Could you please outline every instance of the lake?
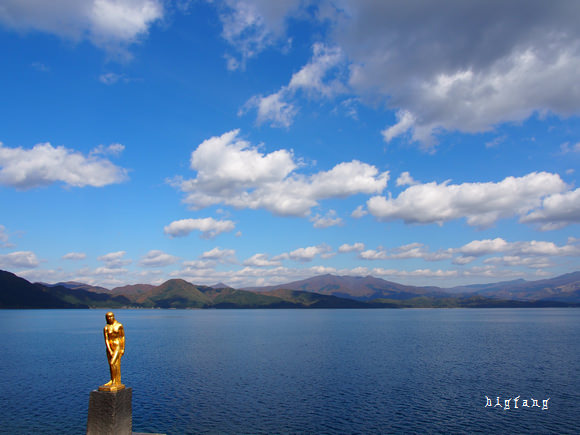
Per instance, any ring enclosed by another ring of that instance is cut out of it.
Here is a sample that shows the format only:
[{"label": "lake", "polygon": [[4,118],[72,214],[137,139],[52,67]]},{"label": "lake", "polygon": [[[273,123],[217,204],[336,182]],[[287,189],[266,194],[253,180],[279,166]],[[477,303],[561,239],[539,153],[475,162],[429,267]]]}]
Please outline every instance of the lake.
[{"label": "lake", "polygon": [[[189,433],[474,433],[580,433],[580,309],[553,309],[281,310],[115,310],[115,317],[124,325],[127,343],[122,363],[122,381],[133,390],[133,430],[138,432]],[[105,310],[4,310],[0,312],[0,433],[84,434],[86,426],[89,392],[108,380],[109,375],[102,332]],[[516,410],[513,399],[519,396]]]}]

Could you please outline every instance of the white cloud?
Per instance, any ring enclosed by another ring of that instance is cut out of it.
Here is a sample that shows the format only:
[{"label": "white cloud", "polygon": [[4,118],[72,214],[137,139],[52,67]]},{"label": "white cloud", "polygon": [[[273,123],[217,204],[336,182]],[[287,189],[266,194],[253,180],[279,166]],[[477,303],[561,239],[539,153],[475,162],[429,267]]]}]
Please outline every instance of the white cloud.
[{"label": "white cloud", "polygon": [[219,262],[228,263],[235,263],[235,250],[229,249],[223,249],[216,247],[211,250],[204,252],[201,256],[201,260],[214,260]]},{"label": "white cloud", "polygon": [[0,267],[3,269],[10,269],[14,268],[18,269],[23,268],[36,268],[40,263],[34,252],[28,251],[18,251],[3,255],[0,255]]},{"label": "white cloud", "polygon": [[504,266],[512,267],[523,266],[536,269],[541,268],[547,268],[553,266],[553,262],[551,262],[548,258],[544,257],[532,257],[510,256],[505,256],[501,257],[494,257],[484,260],[484,264],[496,264]]},{"label": "white cloud", "polygon": [[313,224],[314,228],[326,228],[328,227],[342,225],[344,222],[342,218],[336,216],[336,210],[329,210],[325,216],[320,216],[322,215],[317,214],[311,217],[310,220]]},{"label": "white cloud", "polygon": [[241,56],[239,60],[228,54],[226,58],[228,62],[228,70],[245,69],[247,60],[254,57],[268,47],[284,39],[286,16],[296,10],[300,4],[301,0],[278,0],[274,2],[267,0],[224,0],[225,8],[221,9],[220,17],[223,26],[222,37],[239,52]]},{"label": "white cloud", "polygon": [[496,239],[476,240],[468,243],[457,250],[459,252],[465,255],[470,256],[481,256],[501,252],[505,252],[508,248],[510,244],[501,238],[494,238]]},{"label": "white cloud", "polygon": [[411,177],[409,172],[405,171],[407,172],[404,172],[397,178],[396,183],[397,186],[412,185],[421,184],[415,180]]},{"label": "white cloud", "polygon": [[128,271],[128,270],[124,268],[120,267],[110,267],[106,266],[104,267],[99,267],[95,269],[91,272],[93,275],[104,275],[108,276],[117,275],[123,275],[129,272]]},{"label": "white cloud", "polygon": [[325,82],[325,79],[329,72],[344,62],[344,55],[339,47],[329,47],[322,43],[315,43],[312,47],[313,55],[310,61],[297,72],[293,74],[287,88],[292,91],[301,90],[312,96],[320,96],[329,98],[344,91],[344,86],[339,80],[335,79]]},{"label": "white cloud", "polygon": [[351,214],[352,217],[358,219],[363,217],[368,214],[368,211],[364,209],[364,207],[363,205],[359,205]]},{"label": "white cloud", "polygon": [[359,253],[359,258],[365,260],[383,260],[388,258],[388,254],[387,253],[384,249],[381,248],[377,250],[372,249],[366,250]]},{"label": "white cloud", "polygon": [[435,182],[410,186],[396,198],[377,196],[370,198],[367,202],[367,208],[378,220],[389,221],[401,219],[406,223],[416,223],[425,224],[436,223],[440,224],[455,219],[466,218],[469,225],[487,228],[499,219],[524,214],[540,205],[543,197],[565,190],[567,186],[558,175],[544,172],[538,173],[533,172],[522,177],[508,177],[500,182],[451,184],[447,181],[440,184]]},{"label": "white cloud", "polygon": [[[437,141],[437,135],[444,131],[479,132],[492,130],[497,124],[522,121],[536,114],[553,113],[560,116],[579,115],[580,90],[576,85],[577,72],[580,68],[580,33],[576,18],[580,13],[580,5],[576,2],[548,3],[542,0],[525,1],[525,14],[510,1],[498,4],[481,1],[448,0],[442,5],[437,2],[378,2],[371,0],[343,0],[336,2],[245,0],[227,0],[221,15],[224,38],[241,53],[241,61],[227,54],[229,68],[244,68],[245,60],[284,40],[288,18],[316,19],[329,30],[327,39],[314,45],[341,55],[313,56],[311,61],[277,92],[267,97],[256,97],[252,102],[257,108],[261,98],[269,98],[279,109],[283,102],[293,109],[291,86],[312,86],[319,94],[336,95],[335,91],[319,92],[330,87],[325,74],[339,64],[349,62],[349,78],[335,77],[336,88],[348,89],[353,96],[374,104],[381,99],[397,114],[397,120],[382,131],[386,142],[404,135],[432,150]],[[270,112],[275,125],[287,126],[292,120],[291,116],[282,117],[283,110],[262,111],[262,122]]]},{"label": "white cloud", "polygon": [[7,27],[20,31],[27,31],[34,30],[53,34],[76,41],[87,39],[97,46],[103,48],[112,54],[127,56],[127,47],[146,36],[152,24],[161,19],[164,13],[162,0],[55,0],[49,1],[27,0],[4,0],[0,10],[0,23]]},{"label": "white cloud", "polygon": [[345,244],[341,245],[338,249],[339,254],[340,253],[357,252],[363,251],[365,248],[365,244],[361,242],[357,242],[351,245],[347,244]]},{"label": "white cloud", "polygon": [[150,250],[139,263],[141,266],[148,267],[162,267],[176,263],[178,260],[178,258],[174,256],[159,250]]},{"label": "white cloud", "polygon": [[82,260],[86,259],[86,254],[84,253],[74,252],[70,252],[72,253],[68,253],[63,256],[62,259],[67,260]]},{"label": "white cloud", "polygon": [[434,252],[430,252],[426,246],[420,243],[412,243],[394,249],[388,258],[395,259],[411,259],[420,258],[429,261],[439,261],[452,258],[452,253],[448,250],[441,250]]},{"label": "white cloud", "polygon": [[459,272],[455,270],[445,270],[417,269],[410,271],[393,269],[375,268],[371,270],[372,275],[380,277],[415,277],[438,278],[447,278],[459,276]]},{"label": "white cloud", "polygon": [[399,110],[396,115],[397,119],[397,123],[385,129],[381,132],[384,138],[387,143],[396,137],[406,133],[413,127],[416,121],[415,116],[406,110]]},{"label": "white cloud", "polygon": [[309,262],[313,260],[318,255],[322,255],[330,253],[330,249],[327,245],[321,244],[323,245],[311,246],[304,248],[299,248],[288,253],[287,257],[292,260],[302,262]]},{"label": "white cloud", "polygon": [[106,267],[101,269],[106,270],[121,269],[122,267],[132,263],[132,260],[128,259],[124,259],[125,254],[126,256],[126,251],[118,251],[116,252],[112,252],[98,257],[97,260],[105,263]]},{"label": "white cloud", "polygon": [[375,98],[381,94],[391,109],[398,110],[398,121],[384,130],[383,135],[387,142],[406,133],[427,147],[434,146],[439,131],[481,132],[489,130],[499,123],[521,121],[538,112],[568,116],[580,113],[580,90],[576,85],[577,72],[580,68],[580,32],[575,18],[580,14],[580,4],[573,2],[547,3],[541,0],[525,2],[525,14],[511,2],[493,3],[482,1],[449,1],[443,6],[437,2],[380,2],[361,0],[345,0],[338,4],[339,15],[330,17],[334,22],[334,39],[352,62],[349,84],[360,94]]},{"label": "white cloud", "polygon": [[541,208],[535,210],[520,218],[520,222],[531,223],[535,223],[539,224],[541,230],[552,230],[559,229],[572,224],[576,224],[580,223],[580,188],[575,190],[562,193],[556,193],[543,199]]},{"label": "white cloud", "polygon": [[485,143],[485,147],[488,148],[492,148],[496,147],[500,144],[506,140],[507,136],[503,135],[503,136],[496,137],[492,140],[489,141]]},{"label": "white cloud", "polygon": [[268,254],[258,253],[247,259],[243,263],[244,266],[266,267],[281,266],[281,262],[278,260],[269,259]]},{"label": "white cloud", "polygon": [[460,256],[455,258],[454,258],[452,262],[457,265],[463,265],[468,264],[476,260],[478,258],[474,256]]},{"label": "white cloud", "polygon": [[241,109],[239,115],[243,114],[253,108],[257,108],[257,121],[258,125],[268,122],[274,127],[290,127],[298,110],[293,102],[289,102],[298,91],[302,91],[309,97],[319,98],[317,97],[331,98],[345,91],[345,87],[337,77],[332,77],[331,72],[338,74],[339,67],[345,63],[344,55],[339,47],[329,47],[321,43],[315,43],[312,48],[313,55],[310,61],[297,72],[293,74],[288,85],[282,87],[276,92],[266,96],[258,95],[249,99]]},{"label": "white cloud", "polygon": [[257,109],[257,116],[256,123],[260,125],[269,121],[272,127],[289,127],[292,123],[298,111],[296,107],[291,103],[287,101],[288,97],[288,93],[287,88],[282,88],[280,91],[266,96],[259,95],[251,97],[238,112],[238,115],[242,115],[252,109]]},{"label": "white cloud", "polygon": [[222,233],[232,231],[235,227],[235,222],[228,220],[216,220],[210,217],[206,218],[194,219],[186,219],[175,221],[164,227],[164,232],[171,237],[184,237],[188,235],[193,231],[200,231],[201,233],[200,237],[208,239],[213,238]]},{"label": "white cloud", "polygon": [[455,259],[456,264],[466,264],[468,259],[472,261],[477,257],[501,253],[511,253],[512,257],[537,256],[580,256],[580,247],[575,239],[570,239],[566,245],[559,246],[552,242],[531,240],[531,241],[508,242],[501,238],[491,239],[475,240],[466,244],[459,248],[449,250],[453,252],[462,254],[465,257],[460,257]]},{"label": "white cloud", "polygon": [[60,181],[69,186],[80,187],[90,186],[101,187],[110,184],[123,182],[128,178],[126,170],[115,165],[108,160],[93,155],[85,156],[79,152],[60,146],[55,148],[49,143],[37,144],[32,149],[14,148],[6,148],[0,142],[0,184],[14,187],[18,189],[28,189],[48,185]]},{"label": "white cloud", "polygon": [[357,161],[340,163],[330,170],[316,173],[306,176],[295,172],[299,165],[294,159],[291,151],[279,150],[264,155],[247,142],[238,138],[239,130],[234,130],[217,137],[213,137],[205,141],[192,153],[191,166],[197,173],[196,179],[184,180],[178,177],[171,182],[186,194],[185,202],[195,210],[217,204],[225,204],[237,208],[266,209],[277,215],[286,216],[308,216],[312,207],[317,206],[320,200],[345,197],[361,193],[379,193],[386,187],[389,177],[388,172],[380,173],[376,167]]},{"label": "white cloud", "polygon": [[125,150],[125,146],[119,143],[114,143],[107,146],[101,144],[89,152],[89,156],[100,155],[110,155],[117,156],[121,154]]}]

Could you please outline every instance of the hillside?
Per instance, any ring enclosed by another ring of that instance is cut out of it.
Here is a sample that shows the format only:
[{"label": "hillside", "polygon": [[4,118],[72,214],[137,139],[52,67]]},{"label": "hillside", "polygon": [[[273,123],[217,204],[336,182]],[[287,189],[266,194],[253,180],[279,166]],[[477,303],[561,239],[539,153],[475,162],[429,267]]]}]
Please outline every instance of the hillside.
[{"label": "hillside", "polygon": [[[114,288],[112,291],[79,283],[65,283],[50,285],[37,283],[33,284],[9,272],[0,271],[0,308],[176,308],[422,308],[501,307],[580,306],[580,271],[549,279],[534,281],[514,281],[472,286],[455,287],[446,291],[437,287],[419,287],[407,286],[372,277],[357,277],[325,275],[281,285],[251,289],[235,289],[225,286],[220,288],[195,285],[181,279],[172,279],[158,286],[139,284]],[[457,293],[466,288],[463,293]]]},{"label": "hillside", "polygon": [[420,287],[403,285],[370,276],[362,277],[339,276],[327,274],[298,281],[273,286],[246,288],[246,290],[265,292],[281,289],[303,291],[348,298],[363,301],[367,301],[379,298],[404,299],[410,299],[420,295],[435,294],[442,294],[442,289],[435,287]]}]

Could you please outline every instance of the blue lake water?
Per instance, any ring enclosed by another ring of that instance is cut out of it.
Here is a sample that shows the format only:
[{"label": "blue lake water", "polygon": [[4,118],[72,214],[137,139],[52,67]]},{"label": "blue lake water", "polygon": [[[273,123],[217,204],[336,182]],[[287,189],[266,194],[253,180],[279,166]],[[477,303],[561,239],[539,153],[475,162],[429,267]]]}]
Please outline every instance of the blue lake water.
[{"label": "blue lake water", "polygon": [[[399,310],[115,310],[116,318],[124,324],[128,344],[122,362],[123,383],[133,388],[133,431],[174,434],[209,433],[580,433],[580,309],[497,309]],[[109,379],[103,338],[104,310],[0,310],[0,433],[81,434],[85,432],[89,392]],[[504,400],[520,396],[518,407],[506,410]],[[487,406],[486,395],[496,404],[499,395],[502,406]],[[540,407],[521,407],[524,399],[531,405],[534,397]],[[546,398],[548,410],[541,408]]]}]

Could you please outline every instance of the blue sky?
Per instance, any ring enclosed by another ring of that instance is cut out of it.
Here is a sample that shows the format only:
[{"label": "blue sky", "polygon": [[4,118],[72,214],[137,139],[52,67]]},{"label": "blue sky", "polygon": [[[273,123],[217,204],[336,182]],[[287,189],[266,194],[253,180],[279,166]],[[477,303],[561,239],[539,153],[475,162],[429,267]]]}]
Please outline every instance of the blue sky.
[{"label": "blue sky", "polygon": [[131,283],[159,283],[174,277],[200,284],[223,282],[235,287],[280,283],[322,274],[371,275],[402,283],[445,286],[517,279],[538,279],[580,270],[580,192],[577,181],[580,158],[580,54],[579,3],[563,1],[470,2],[253,0],[175,1],[151,0],[62,0],[46,3],[29,0],[3,0],[0,9],[0,44],[3,62],[0,71],[0,267],[36,282],[79,281],[111,288]]}]

